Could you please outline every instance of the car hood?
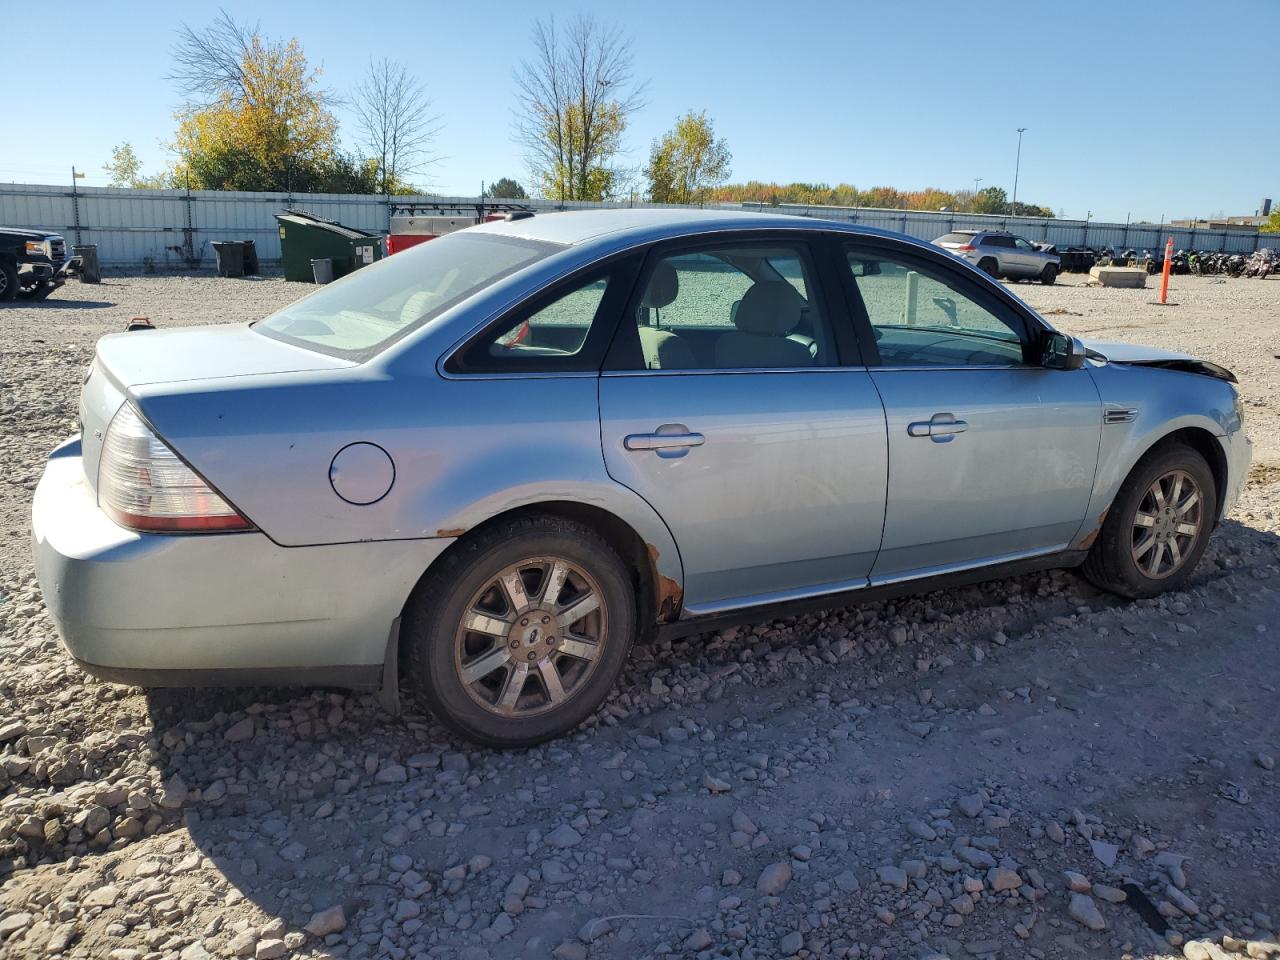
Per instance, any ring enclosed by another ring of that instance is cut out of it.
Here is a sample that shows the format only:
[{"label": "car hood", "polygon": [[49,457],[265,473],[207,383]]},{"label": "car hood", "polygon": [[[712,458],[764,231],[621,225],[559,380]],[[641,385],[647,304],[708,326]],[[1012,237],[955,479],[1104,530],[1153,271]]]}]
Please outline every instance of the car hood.
[{"label": "car hood", "polygon": [[62,235],[53,232],[0,227],[0,235],[16,237],[35,240],[42,240]]},{"label": "car hood", "polygon": [[1124,343],[1082,340],[1089,359],[1100,362],[1157,367],[1204,375],[1235,383],[1237,378],[1232,372],[1214,363],[1185,354],[1154,347]]},{"label": "car hood", "polygon": [[96,364],[122,389],[151,384],[343,368],[353,366],[353,362],[302,348],[256,333],[247,325],[221,325],[217,326],[172,329],[140,330],[105,336],[97,344]]}]

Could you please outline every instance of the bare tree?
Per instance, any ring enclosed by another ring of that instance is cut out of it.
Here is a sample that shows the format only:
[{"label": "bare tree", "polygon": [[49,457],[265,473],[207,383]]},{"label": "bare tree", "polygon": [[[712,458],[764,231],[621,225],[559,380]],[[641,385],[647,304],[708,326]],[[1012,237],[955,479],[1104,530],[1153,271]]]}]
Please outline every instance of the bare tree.
[{"label": "bare tree", "polygon": [[630,40],[617,28],[601,24],[588,15],[580,15],[562,30],[553,17],[535,21],[533,30],[534,56],[520,64],[515,74],[520,106],[516,122],[516,139],[525,147],[528,163],[546,195],[564,199],[600,199],[617,189],[610,162],[621,149],[622,137],[631,115],[642,105],[643,87],[634,81]]},{"label": "bare tree", "polygon": [[363,144],[378,162],[381,192],[389,194],[394,186],[437,160],[430,154],[430,146],[441,130],[440,117],[431,112],[432,103],[421,84],[410,76],[404,64],[385,59],[370,62],[368,74],[355,90],[352,100]]},{"label": "bare tree", "polygon": [[245,63],[255,38],[259,35],[258,24],[249,25],[237,23],[226,11],[222,9],[211,24],[199,29],[183,24],[171,53],[175,71],[167,78],[177,83],[184,96],[196,105],[207,106],[215,102],[225,93],[238,99],[244,97],[246,90]]}]

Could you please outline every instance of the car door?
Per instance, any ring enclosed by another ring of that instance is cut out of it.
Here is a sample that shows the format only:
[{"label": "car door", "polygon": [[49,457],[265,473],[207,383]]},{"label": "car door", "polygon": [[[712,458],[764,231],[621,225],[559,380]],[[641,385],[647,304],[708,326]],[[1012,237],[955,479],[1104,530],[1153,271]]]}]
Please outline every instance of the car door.
[{"label": "car door", "polygon": [[763,237],[757,231],[653,249],[600,378],[601,439],[609,475],[644,497],[666,521],[678,546],[685,574],[685,610],[693,614],[865,586],[879,546],[884,515],[887,458],[884,414],[876,388],[857,354],[844,303],[820,279],[820,263],[831,277],[838,250],[821,240],[792,231]]},{"label": "car door", "polygon": [[1101,430],[1101,402],[1088,369],[1049,369],[1039,365],[1037,343],[1044,330],[1033,316],[964,268],[939,257],[887,242],[848,245],[844,271],[856,322],[875,355],[869,372],[884,402],[888,430],[889,479],[883,543],[870,578],[876,583],[1051,553],[1065,548],[1083,524],[1094,478]]},{"label": "car door", "polygon": [[1022,269],[1012,238],[1001,234],[987,235],[983,241],[984,253],[989,253],[995,257],[999,264],[999,271],[1002,276],[1016,277],[1021,275]]},{"label": "car door", "polygon": [[1033,244],[1023,238],[1019,237],[1014,238],[1015,253],[1019,264],[1021,274],[1030,277],[1038,276],[1043,268],[1043,257]]}]

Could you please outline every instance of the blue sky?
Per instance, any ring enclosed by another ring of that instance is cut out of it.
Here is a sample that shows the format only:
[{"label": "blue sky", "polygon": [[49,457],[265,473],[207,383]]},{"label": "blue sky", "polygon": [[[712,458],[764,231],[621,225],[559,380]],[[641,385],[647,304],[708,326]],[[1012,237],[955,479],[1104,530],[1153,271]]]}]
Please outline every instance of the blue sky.
[{"label": "blue sky", "polygon": [[[1200,0],[1121,4],[1027,2],[995,5],[949,0],[733,2],[651,0],[591,7],[633,36],[637,74],[648,81],[645,106],[635,116],[627,137],[628,163],[642,165],[650,142],[687,109],[706,109],[733,152],[733,178],[961,189],[974,183],[1012,188],[1017,127],[1026,126],[1018,196],[1074,217],[1124,221],[1254,211],[1263,195],[1280,199],[1280,123],[1276,123],[1275,39],[1280,33],[1280,1],[1256,0],[1217,7]],[[390,0],[226,3],[237,20],[259,20],[265,34],[297,37],[333,92],[343,93],[358,81],[372,55],[402,60],[426,83],[444,125],[437,147],[442,158],[425,179],[439,192],[469,194],[501,175],[527,178],[521,151],[512,139],[513,66],[529,52],[529,25],[540,15],[572,16],[587,5],[481,0],[448,3]],[[7,75],[41,96],[10,115],[0,142],[0,181],[67,183],[72,163],[88,173],[86,183],[106,183],[102,168],[114,144],[131,141],[149,173],[163,166],[179,95],[167,79],[169,50],[181,20],[203,25],[217,7],[130,0],[107,5],[71,0],[59,15],[68,28],[31,42],[2,41]],[[28,8],[27,0],[0,0],[0,10]]]}]

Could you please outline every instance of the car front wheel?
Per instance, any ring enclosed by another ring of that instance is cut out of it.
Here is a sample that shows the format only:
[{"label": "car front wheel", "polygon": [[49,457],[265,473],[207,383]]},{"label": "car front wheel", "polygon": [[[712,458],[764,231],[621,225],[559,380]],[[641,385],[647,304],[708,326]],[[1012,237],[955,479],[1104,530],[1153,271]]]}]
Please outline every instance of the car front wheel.
[{"label": "car front wheel", "polygon": [[1047,264],[1043,269],[1039,280],[1046,285],[1050,285],[1054,284],[1058,273],[1058,268],[1052,264]]},{"label": "car front wheel", "polygon": [[402,648],[406,659],[406,676],[413,693],[449,730],[481,744],[498,747],[528,746],[568,733],[601,705],[622,671],[636,630],[635,595],[630,572],[609,543],[588,527],[559,517],[539,516],[510,521],[479,532],[459,542],[424,579],[406,607]]},{"label": "car front wheel", "polygon": [[1176,442],[1146,455],[1125,480],[1086,559],[1082,572],[1097,587],[1131,598],[1149,597],[1181,588],[1191,576],[1206,547],[1214,522],[1217,500],[1215,479],[1202,454],[1187,446]]}]

